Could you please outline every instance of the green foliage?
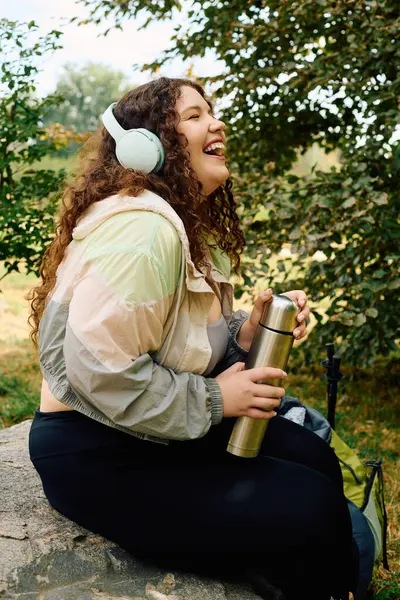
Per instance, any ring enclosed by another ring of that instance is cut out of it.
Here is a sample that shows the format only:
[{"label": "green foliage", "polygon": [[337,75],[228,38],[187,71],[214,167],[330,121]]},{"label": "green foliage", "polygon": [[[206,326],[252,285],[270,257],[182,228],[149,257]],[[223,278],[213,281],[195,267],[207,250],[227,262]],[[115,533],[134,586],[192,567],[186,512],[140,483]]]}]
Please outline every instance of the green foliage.
[{"label": "green foliage", "polygon": [[0,413],[0,427],[4,424],[10,426],[20,422],[28,417],[32,417],[40,401],[40,395],[37,389],[33,390],[18,376],[13,376],[9,377],[5,376],[0,373],[0,397],[4,397],[0,403],[1,408]]},{"label": "green foliage", "polygon": [[[243,284],[237,295],[254,289],[256,279],[262,276],[278,291],[292,287],[304,288],[315,302],[315,316],[324,326],[314,327],[315,349],[335,338],[347,363],[366,366],[378,354],[386,355],[395,348],[400,335],[399,288],[400,193],[399,189],[400,151],[398,142],[399,124],[398,99],[400,95],[400,24],[397,0],[310,0],[294,1],[201,0],[185,3],[188,10],[187,27],[176,27],[172,46],[161,59],[146,67],[155,71],[176,55],[190,61],[212,49],[224,66],[219,75],[206,80],[214,85],[216,101],[225,98],[221,114],[229,125],[230,164],[235,178],[247,240],[247,248]],[[117,25],[144,12],[152,19],[167,19],[181,6],[179,2],[149,3],[144,0],[81,0],[90,10],[89,20],[101,23],[103,16],[114,17]],[[341,168],[325,173],[314,170],[310,175],[298,178],[289,172],[299,152],[303,152],[316,142],[327,152],[337,148],[341,154]],[[269,269],[268,262],[271,252],[276,253],[287,243],[291,244],[292,260],[279,260],[276,269]],[[320,301],[329,298],[328,310],[321,311]]]},{"label": "green foliage", "polygon": [[1,71],[0,102],[0,205],[0,261],[4,259],[7,272],[17,271],[22,260],[25,264],[28,272],[37,272],[43,252],[50,241],[54,225],[54,216],[57,206],[56,193],[64,176],[64,171],[56,172],[50,169],[32,168],[32,165],[54,150],[55,146],[48,138],[41,121],[43,116],[56,100],[52,95],[43,100],[35,97],[35,79],[38,72],[37,60],[45,54],[59,48],[60,31],[52,31],[43,37],[37,37],[37,26],[33,21],[27,24],[12,22],[2,19],[0,23]]},{"label": "green foliage", "polygon": [[62,100],[49,111],[44,120],[45,126],[54,123],[59,123],[68,129],[75,128],[78,132],[83,133],[96,130],[99,124],[99,118],[110,103],[119,99],[126,91],[134,86],[127,83],[123,72],[113,70],[101,64],[95,63],[89,63],[81,68],[71,63],[64,65],[64,70],[59,79],[55,92]]},{"label": "green foliage", "polygon": [[383,584],[380,584],[380,590],[374,597],[375,600],[391,600],[399,598],[399,577],[398,573],[394,573],[387,577]]}]

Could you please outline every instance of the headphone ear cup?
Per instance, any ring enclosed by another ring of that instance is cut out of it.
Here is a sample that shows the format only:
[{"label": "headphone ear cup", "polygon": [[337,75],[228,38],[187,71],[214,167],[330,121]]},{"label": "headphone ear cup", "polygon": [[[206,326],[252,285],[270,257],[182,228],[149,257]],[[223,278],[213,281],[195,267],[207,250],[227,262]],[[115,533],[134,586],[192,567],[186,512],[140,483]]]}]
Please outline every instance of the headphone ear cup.
[{"label": "headphone ear cup", "polygon": [[145,129],[140,128],[127,131],[116,143],[116,156],[121,165],[128,168],[145,172],[146,174],[159,171],[163,166],[165,158],[165,153],[161,142],[157,136],[151,132]]}]

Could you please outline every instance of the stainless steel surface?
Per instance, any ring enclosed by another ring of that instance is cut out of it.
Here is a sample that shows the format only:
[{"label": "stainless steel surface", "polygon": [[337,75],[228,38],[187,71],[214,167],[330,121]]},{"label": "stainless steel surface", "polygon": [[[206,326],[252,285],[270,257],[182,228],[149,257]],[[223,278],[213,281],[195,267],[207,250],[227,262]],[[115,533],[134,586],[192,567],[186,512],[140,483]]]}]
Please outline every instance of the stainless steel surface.
[{"label": "stainless steel surface", "polygon": [[235,455],[243,457],[252,458],[258,455],[267,427],[269,421],[263,420],[258,420],[248,417],[241,417],[236,420],[227,448],[227,451]]},{"label": "stainless steel surface", "polygon": [[[294,339],[292,333],[296,326],[296,319],[299,309],[293,301],[286,297],[274,295],[269,307],[265,307],[260,323],[266,323],[276,331],[259,324],[255,333],[246,364],[246,370],[256,367],[265,366],[278,368],[285,370]],[[252,458],[258,455],[268,424],[266,420],[253,419],[249,417],[241,417],[236,420],[226,451],[238,456]],[[278,378],[260,381],[257,383],[265,383],[272,385],[281,386],[282,380]],[[288,333],[277,333],[282,330]]]},{"label": "stainless steel surface", "polygon": [[278,331],[292,333],[296,326],[296,317],[299,311],[299,310],[294,301],[287,297],[282,295],[273,295],[273,298],[271,302],[266,302],[264,308],[260,323],[265,326]]},{"label": "stainless steel surface", "polygon": [[[255,367],[264,366],[273,367],[285,370],[294,339],[292,335],[284,335],[271,330],[259,325],[256,331],[249,353],[246,363],[246,369],[250,369]],[[281,379],[271,379],[264,382],[272,385],[280,385]],[[258,383],[263,383],[263,380]]]}]

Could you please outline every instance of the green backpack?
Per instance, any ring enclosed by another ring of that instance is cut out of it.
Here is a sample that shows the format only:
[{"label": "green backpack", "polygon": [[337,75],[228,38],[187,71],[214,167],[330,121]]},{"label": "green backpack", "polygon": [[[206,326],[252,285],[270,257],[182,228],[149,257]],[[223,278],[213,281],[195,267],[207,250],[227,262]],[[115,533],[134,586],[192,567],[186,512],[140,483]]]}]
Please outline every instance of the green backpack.
[{"label": "green backpack", "polygon": [[368,461],[363,464],[355,452],[331,428],[331,437],[330,444],[339,460],[343,476],[345,496],[361,511],[367,521],[374,540],[374,562],[378,564],[381,560],[385,568],[389,569],[388,565],[386,544],[387,532],[387,517],[384,500],[382,462],[380,458],[374,461]]}]

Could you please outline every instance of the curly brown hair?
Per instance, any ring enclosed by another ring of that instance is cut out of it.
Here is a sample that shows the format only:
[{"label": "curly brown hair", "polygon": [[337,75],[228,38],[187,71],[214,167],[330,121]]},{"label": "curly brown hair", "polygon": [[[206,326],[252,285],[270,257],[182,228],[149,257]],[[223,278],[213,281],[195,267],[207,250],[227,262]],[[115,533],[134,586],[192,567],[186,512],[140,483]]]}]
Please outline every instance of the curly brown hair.
[{"label": "curly brown hair", "polygon": [[115,141],[103,126],[87,141],[80,152],[81,166],[73,184],[66,187],[62,199],[62,204],[54,239],[44,254],[40,270],[42,282],[30,292],[31,310],[29,321],[31,328],[30,338],[37,345],[38,329],[47,299],[55,286],[57,269],[72,238],[72,233],[78,221],[91,204],[118,193],[136,196],[147,189],[158,194],[172,206],[182,220],[189,240],[192,259],[197,268],[205,273],[207,280],[213,285],[205,240],[212,240],[231,258],[234,271],[238,273],[240,265],[240,255],[244,246],[244,237],[239,225],[239,221],[229,179],[206,198],[202,197],[200,182],[190,164],[190,156],[177,130],[180,117],[175,107],[183,86],[193,87],[210,105],[201,86],[191,80],[162,77],[127,92],[113,109],[118,121],[124,129],[144,127],[159,136],[165,150],[165,164],[160,172],[146,175],[142,172],[124,168],[118,162],[115,155]]}]

